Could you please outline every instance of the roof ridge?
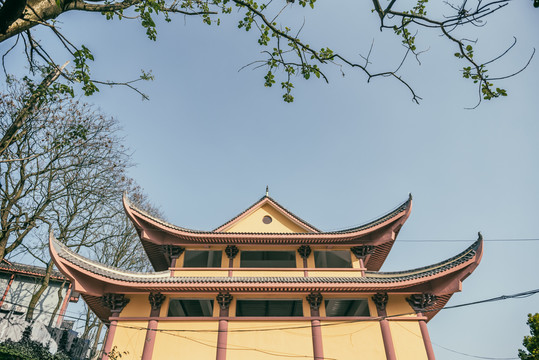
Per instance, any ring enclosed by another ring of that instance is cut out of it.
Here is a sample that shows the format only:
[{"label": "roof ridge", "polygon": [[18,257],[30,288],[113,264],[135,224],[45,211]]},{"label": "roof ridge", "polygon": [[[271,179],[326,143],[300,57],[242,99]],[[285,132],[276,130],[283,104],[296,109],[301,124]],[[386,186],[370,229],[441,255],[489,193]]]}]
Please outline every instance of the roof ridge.
[{"label": "roof ridge", "polygon": [[[306,233],[301,234],[305,236],[312,236],[326,234],[344,234],[364,230],[373,227],[390,219],[408,209],[412,200],[411,193],[407,200],[385,215],[372,221],[352,228],[335,231],[329,231],[327,232],[321,231],[295,215],[289,211],[269,196],[264,196],[256,202],[239,214],[225,223],[211,231],[197,230],[178,226],[151,215],[146,211],[137,207],[134,203],[131,202],[126,193],[124,193],[124,202],[131,209],[141,214],[162,225],[175,230],[198,234],[214,234],[219,232],[215,230],[221,229],[250,210],[266,198],[300,221],[318,232]],[[295,233],[279,233],[245,232],[230,232],[227,234],[240,234],[244,235],[265,234],[274,234],[289,235]]]}]

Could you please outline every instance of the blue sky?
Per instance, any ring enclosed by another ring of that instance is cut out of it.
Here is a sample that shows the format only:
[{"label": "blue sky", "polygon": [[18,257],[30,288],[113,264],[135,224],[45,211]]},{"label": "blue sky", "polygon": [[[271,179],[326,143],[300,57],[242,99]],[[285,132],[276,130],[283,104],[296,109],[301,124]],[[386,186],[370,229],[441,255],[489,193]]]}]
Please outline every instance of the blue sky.
[{"label": "blue sky", "polygon": [[[145,101],[128,89],[102,87],[100,93],[88,99],[108,114],[119,119],[136,165],[130,173],[172,224],[201,229],[212,229],[229,219],[261,197],[269,184],[270,195],[290,210],[322,230],[344,228],[372,220],[405,200],[410,192],[414,195],[413,210],[382,270],[402,270],[427,265],[451,257],[470,245],[481,230],[486,239],[537,239],[539,214],[538,121],[537,81],[539,77],[539,57],[523,73],[502,83],[509,93],[508,98],[484,103],[474,111],[464,109],[477,103],[477,90],[459,75],[463,64],[453,57],[454,47],[436,34],[419,33],[418,49],[430,49],[421,56],[421,67],[410,58],[401,72],[424,100],[416,106],[405,88],[390,79],[374,79],[368,84],[363,74],[346,68],[344,78],[336,68],[329,69],[330,82],[296,80],[295,103],[283,103],[279,87],[263,88],[263,70],[238,69],[262,56],[255,35],[236,29],[237,15],[222,18],[222,25],[209,27],[194,18],[173,17],[172,24],[159,23],[157,43],[144,38],[144,31],[135,21],[107,22],[98,14],[69,14],[59,18],[74,42],[88,46],[95,55],[94,75],[102,79],[126,80],[138,76],[140,69],[151,69],[157,79],[140,85],[152,100]],[[443,349],[438,345],[472,355],[496,358],[514,358],[527,329],[526,313],[539,311],[539,296],[442,311],[428,325],[438,360],[472,359]],[[370,5],[361,6],[352,1],[319,1],[314,11],[293,6],[284,19],[299,27],[307,15],[303,35],[313,47],[327,46],[359,61],[374,39],[373,69],[394,69],[404,51],[395,35],[379,33],[376,15],[370,13]],[[463,285],[463,292],[454,295],[449,306],[538,288],[536,259],[539,241],[486,242],[482,263]],[[483,60],[497,55],[517,37],[518,42],[512,52],[491,69],[493,75],[505,75],[519,68],[539,44],[539,9],[534,9],[530,1],[513,2],[497,16],[493,16],[483,28],[474,29],[471,36],[478,37],[476,56]],[[16,69],[22,58],[9,58],[7,66]],[[409,242],[405,240],[434,240],[430,242]]]}]

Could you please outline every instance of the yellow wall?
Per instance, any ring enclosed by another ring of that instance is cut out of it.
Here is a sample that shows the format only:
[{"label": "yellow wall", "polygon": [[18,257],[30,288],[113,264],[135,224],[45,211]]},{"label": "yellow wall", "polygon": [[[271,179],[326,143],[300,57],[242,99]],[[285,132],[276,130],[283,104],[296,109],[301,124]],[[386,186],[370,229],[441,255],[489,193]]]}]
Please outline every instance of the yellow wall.
[{"label": "yellow wall", "polygon": [[126,295],[130,299],[129,303],[125,307],[120,314],[120,317],[143,317],[150,316],[151,309],[148,297],[148,294],[139,294],[135,295]]},{"label": "yellow wall", "polygon": [[388,301],[386,308],[386,312],[388,316],[407,314],[404,316],[416,316],[414,311],[411,307],[406,300],[407,295],[390,295]]},{"label": "yellow wall", "polygon": [[[227,360],[270,360],[290,358],[302,359],[300,358],[313,359],[313,351],[311,325],[310,321],[230,321],[228,327],[228,335]],[[267,331],[244,331],[249,329],[264,329]]]},{"label": "yellow wall", "polygon": [[[267,204],[253,212],[253,213],[242,219],[229,228],[224,231],[229,232],[251,232],[274,233],[305,233],[307,231],[298,225],[272,206]],[[272,217],[272,222],[269,224],[264,224],[262,220],[264,216],[268,216]]]},{"label": "yellow wall", "polygon": [[418,322],[414,321],[389,321],[392,336],[397,359],[402,360],[418,360],[427,359],[427,355]]},{"label": "yellow wall", "polygon": [[191,359],[195,360],[211,359],[215,359],[218,331],[218,321],[161,321],[158,325],[158,331],[156,335],[156,341],[153,353],[153,359],[165,360],[172,359]]},{"label": "yellow wall", "polygon": [[[115,347],[118,352],[122,354],[121,359],[124,360],[139,360],[141,357],[144,345],[146,334],[147,321],[118,321],[118,323],[113,341],[113,347]],[[122,353],[127,352],[127,356]]]},{"label": "yellow wall", "polygon": [[370,321],[346,322],[339,321],[335,322],[327,321],[322,321],[321,326],[324,356],[326,359],[353,360],[363,359],[368,360],[384,360],[386,359],[379,321]]}]

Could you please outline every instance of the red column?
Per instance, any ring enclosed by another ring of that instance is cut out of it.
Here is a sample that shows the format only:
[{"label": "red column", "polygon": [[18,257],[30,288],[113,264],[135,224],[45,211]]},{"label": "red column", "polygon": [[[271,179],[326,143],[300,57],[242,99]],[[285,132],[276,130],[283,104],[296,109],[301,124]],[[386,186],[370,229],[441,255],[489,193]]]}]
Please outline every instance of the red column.
[{"label": "red column", "polygon": [[70,283],[65,295],[65,297],[63,301],[59,316],[58,315],[56,326],[60,327],[63,321],[67,307],[68,304],[71,296],[72,288],[72,284]]},{"label": "red column", "polygon": [[363,258],[359,258],[360,268],[362,269],[361,272],[361,276],[364,277],[365,275],[365,267],[364,260]]},{"label": "red column", "polygon": [[234,259],[239,252],[239,249],[234,245],[228,245],[225,249],[225,253],[229,260],[228,266],[229,268],[228,272],[228,276],[231,277],[233,276],[233,272],[232,268],[234,267]]},{"label": "red column", "polygon": [[234,276],[233,275],[233,271],[231,270],[234,266],[234,260],[235,259],[231,258],[229,260],[228,268],[229,266],[228,275],[230,277]]},{"label": "red column", "polygon": [[160,293],[150,293],[149,297],[149,301],[151,306],[150,319],[149,319],[141,360],[151,360],[153,356],[153,350],[155,345],[156,333],[157,335],[158,320],[154,318],[159,317],[160,313],[161,306],[164,301],[166,297]]},{"label": "red column", "polygon": [[382,337],[387,360],[396,360],[396,355],[393,342],[389,323],[387,319],[386,306],[388,301],[388,297],[387,293],[376,293],[372,298],[376,306],[378,315],[381,319],[380,320],[380,324]]},{"label": "red column", "polygon": [[1,307],[6,298],[13,281],[14,281],[15,275],[16,274],[11,274],[10,279],[3,295],[0,301],[0,305]]},{"label": "red column", "polygon": [[[220,319],[219,322],[218,332],[216,360],[226,360],[227,341],[228,325],[228,320]],[[225,310],[221,309],[220,312],[220,317],[228,317],[228,309]]]},{"label": "red column", "polygon": [[308,270],[304,270],[307,268],[308,268],[308,258],[312,251],[309,245],[301,245],[297,250],[299,254],[303,260],[304,276],[307,277],[308,275]]},{"label": "red column", "polygon": [[228,327],[228,320],[221,318],[229,316],[229,306],[232,301],[233,297],[228,293],[219,293],[216,298],[216,302],[220,305],[220,311],[219,315],[221,319],[219,319],[219,323],[217,343],[216,360],[225,360],[226,358],[227,343]]},{"label": "red column", "polygon": [[[322,337],[321,330],[321,325],[320,320],[316,319],[318,320],[311,320],[312,335],[313,343],[313,351],[314,359],[317,360],[324,360],[323,349]],[[312,311],[311,310],[311,315],[314,316],[320,316],[318,315],[314,315]]]},{"label": "red column", "polygon": [[[428,360],[435,360],[435,357],[432,345],[425,320],[419,320],[419,324],[426,351]],[[422,316],[421,312],[420,314],[419,312],[418,316]]]},{"label": "red column", "polygon": [[422,293],[420,294],[413,294],[406,298],[407,301],[417,314],[420,328],[428,360],[434,360],[435,358],[433,349],[429,334],[427,328],[426,321],[422,313],[427,309],[435,305],[437,300],[437,296],[431,293]]},{"label": "red column", "polygon": [[144,360],[151,360],[153,355],[153,349],[155,344],[156,332],[158,324],[158,321],[154,319],[150,319],[148,325],[143,351],[141,359]]},{"label": "red column", "polygon": [[129,299],[122,294],[110,293],[105,293],[101,298],[102,304],[106,307],[110,309],[111,313],[111,318],[113,318],[110,323],[105,343],[103,349],[102,360],[106,360],[109,359],[109,354],[112,349],[112,346],[117,326],[118,321],[116,319],[124,308],[129,302]]},{"label": "red column", "polygon": [[387,360],[396,360],[396,356],[394,347],[392,337],[390,330],[389,323],[387,319],[384,319],[380,321],[382,336],[382,337],[386,354],[386,356]]},{"label": "red column", "polygon": [[[321,324],[319,319],[312,319],[311,322],[313,349],[314,360],[324,360],[323,343],[322,341]],[[311,317],[320,317],[319,308],[321,304],[323,299],[321,293],[312,293],[307,296],[307,300],[310,306],[311,312]]]},{"label": "red column", "polygon": [[[108,360],[109,358],[108,354],[109,354],[112,348],[112,345],[115,333],[117,326],[117,320],[112,320],[109,326],[108,332],[107,333],[107,337],[104,345],[103,350],[102,360]],[[119,313],[113,313],[112,316],[115,317],[119,315]]]}]

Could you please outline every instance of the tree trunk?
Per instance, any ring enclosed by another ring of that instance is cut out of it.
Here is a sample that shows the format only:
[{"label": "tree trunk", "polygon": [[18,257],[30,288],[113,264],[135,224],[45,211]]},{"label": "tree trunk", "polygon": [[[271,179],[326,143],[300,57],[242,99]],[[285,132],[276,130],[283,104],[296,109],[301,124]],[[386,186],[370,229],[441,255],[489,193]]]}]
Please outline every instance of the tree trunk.
[{"label": "tree trunk", "polygon": [[97,354],[97,348],[99,344],[100,340],[100,337],[103,326],[103,322],[101,321],[99,321],[98,329],[97,329],[96,333],[92,347],[91,352],[91,357],[94,358]]},{"label": "tree trunk", "polygon": [[26,321],[31,322],[33,318],[35,308],[39,299],[48,286],[50,278],[52,272],[53,264],[52,259],[48,264],[46,269],[46,273],[41,282],[41,286],[39,288],[32,296],[29,304],[28,309],[26,316]]},{"label": "tree trunk", "polygon": [[[93,358],[94,359],[100,359],[101,357],[100,355],[102,354],[104,350],[105,342],[108,336],[110,328],[107,327],[107,329],[105,333],[104,340],[102,344],[101,349],[98,354],[97,351]],[[95,349],[97,350],[97,347],[99,343],[99,341],[98,339],[94,345]],[[101,327],[103,324],[101,321],[100,323]]]},{"label": "tree trunk", "polygon": [[[58,300],[54,310],[51,316],[48,326],[51,327],[52,327],[57,312],[61,305],[63,301],[63,299],[62,292],[66,281],[64,280],[61,286],[58,291]],[[66,296],[68,296],[68,294],[66,291]]]}]

